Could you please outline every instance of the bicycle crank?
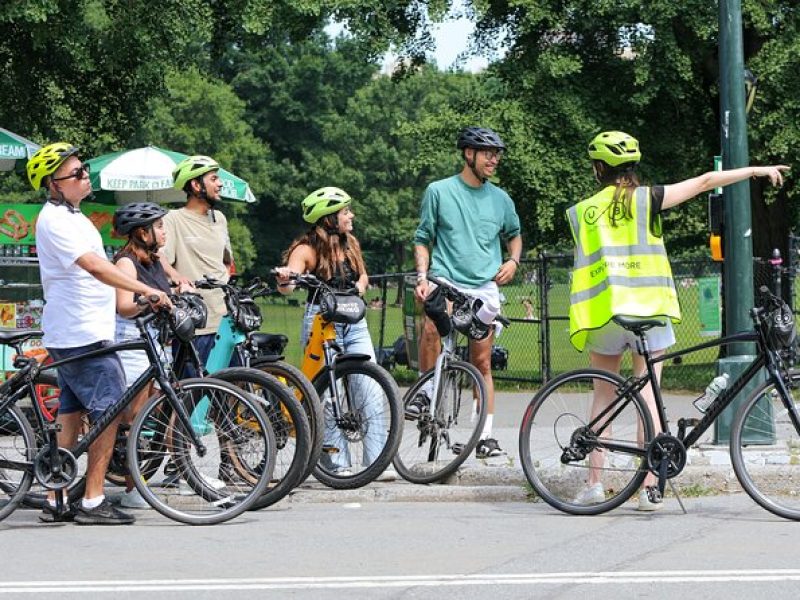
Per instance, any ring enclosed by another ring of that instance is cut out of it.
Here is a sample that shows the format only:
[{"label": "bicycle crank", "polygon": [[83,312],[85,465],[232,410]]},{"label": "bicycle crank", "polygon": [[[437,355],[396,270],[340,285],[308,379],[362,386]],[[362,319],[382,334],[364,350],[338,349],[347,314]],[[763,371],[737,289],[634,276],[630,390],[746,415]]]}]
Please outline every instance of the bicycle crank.
[{"label": "bicycle crank", "polygon": [[[647,451],[647,462],[648,470],[657,475],[661,474],[663,469],[666,479],[670,479],[681,473],[686,464],[687,458],[687,452],[682,442],[674,436],[662,433],[658,435],[651,441]],[[663,468],[665,463],[667,468]]]},{"label": "bicycle crank", "polygon": [[33,462],[33,472],[36,479],[42,486],[50,490],[57,490],[67,488],[73,483],[76,478],[78,470],[77,461],[73,454],[68,450],[64,448],[57,448],[59,465],[55,466],[51,464],[51,449],[46,447],[38,453]]}]

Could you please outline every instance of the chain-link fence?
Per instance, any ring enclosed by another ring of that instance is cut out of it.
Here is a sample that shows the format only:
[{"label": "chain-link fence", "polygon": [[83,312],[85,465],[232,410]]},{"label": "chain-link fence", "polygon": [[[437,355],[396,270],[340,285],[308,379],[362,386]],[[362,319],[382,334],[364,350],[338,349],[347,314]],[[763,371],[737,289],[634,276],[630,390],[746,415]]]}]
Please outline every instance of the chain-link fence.
[{"label": "chain-link fence", "polygon": [[[545,254],[538,258],[523,260],[514,281],[501,289],[503,296],[503,314],[513,322],[496,337],[492,360],[494,379],[539,384],[565,371],[588,366],[588,354],[576,352],[569,340],[569,286],[572,255]],[[682,313],[682,322],[674,325],[676,340],[673,350],[684,349],[719,336],[724,328],[720,305],[721,295],[722,263],[705,260],[675,260],[671,262]],[[413,273],[390,273],[370,277],[371,285],[365,296],[368,323],[378,359],[401,381],[412,380],[417,374],[407,368],[403,309],[406,291],[405,279],[413,283]],[[668,389],[700,390],[714,377],[720,349],[715,347],[677,358],[664,365],[663,382]],[[780,284],[797,313],[798,283],[795,273],[800,265],[800,239],[790,243],[790,255],[783,265],[769,259],[754,259],[754,282],[756,290],[763,284],[775,289]],[[290,340],[286,358],[298,365],[302,354],[298,342],[304,292],[297,292],[294,296],[270,300],[271,325],[265,324],[265,330],[288,333]],[[630,354],[623,360],[623,372],[630,369]]]}]

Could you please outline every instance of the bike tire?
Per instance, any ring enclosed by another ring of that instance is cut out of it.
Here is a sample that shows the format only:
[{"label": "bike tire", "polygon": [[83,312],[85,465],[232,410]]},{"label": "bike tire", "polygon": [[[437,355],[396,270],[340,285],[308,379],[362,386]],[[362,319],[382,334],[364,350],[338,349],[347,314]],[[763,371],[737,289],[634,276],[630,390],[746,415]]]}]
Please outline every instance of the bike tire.
[{"label": "bike tire", "polygon": [[[484,379],[476,367],[468,362],[454,360],[446,363],[442,370],[440,383],[434,411],[425,410],[415,419],[405,418],[401,443],[394,460],[394,466],[400,476],[412,483],[427,484],[442,481],[456,472],[477,446],[487,417],[487,392]],[[422,375],[406,394],[403,403],[404,408],[425,386],[431,386],[436,371],[432,369]]]},{"label": "bike tire", "polygon": [[[787,491],[787,482],[797,482],[800,477],[800,429],[790,420],[789,409],[773,382],[767,381],[754,390],[737,411],[731,426],[730,450],[733,468],[738,480],[748,495],[763,508],[776,515],[791,520],[800,520],[800,498],[795,489]],[[800,411],[800,370],[790,370],[786,382],[793,410]]]},{"label": "bike tire", "polygon": [[[613,437],[598,438],[596,433],[586,431],[586,436],[596,441],[581,442],[583,429],[591,419],[595,385],[601,385],[613,391],[624,384],[624,379],[615,373],[594,369],[581,369],[560,375],[545,385],[533,398],[525,411],[520,429],[519,449],[522,466],[527,479],[539,497],[555,508],[566,513],[580,515],[600,514],[618,507],[632,496],[641,486],[647,474],[647,461],[642,458],[645,449],[653,437],[653,423],[645,402],[638,393],[627,393],[619,398],[611,415]],[[591,476],[591,468],[602,469],[603,500],[580,498]],[[595,450],[586,451],[587,447],[602,446],[602,439],[625,443],[637,453],[613,451],[606,447],[601,455]],[[565,452],[577,451],[578,456],[567,456]],[[601,467],[591,462],[604,458]]]},{"label": "bike tire", "polygon": [[9,516],[24,499],[33,481],[33,469],[17,465],[30,462],[36,454],[38,449],[34,432],[29,422],[19,407],[10,404],[0,415],[0,462],[9,461],[9,464],[0,464],[0,521]]},{"label": "bike tire", "polygon": [[[302,405],[289,388],[273,376],[263,371],[252,368],[236,367],[216,371],[213,376],[243,389],[257,398],[268,416],[276,437],[276,464],[272,478],[265,492],[253,505],[252,510],[264,508],[281,500],[301,482],[307,468],[311,450],[310,427],[306,413]],[[249,477],[253,474],[243,473]]]},{"label": "bike tire", "polygon": [[[166,395],[161,394],[148,401],[133,421],[127,447],[128,465],[136,487],[145,500],[159,513],[178,522],[194,525],[217,524],[232,519],[250,508],[266,489],[274,467],[276,447],[271,425],[259,402],[238,387],[213,378],[194,378],[179,381],[174,388],[179,400],[193,418],[192,425],[206,448],[202,457],[190,440],[189,432],[174,412]],[[139,452],[154,450],[148,446],[149,433],[156,422],[165,424],[164,459],[171,457],[182,479],[177,486],[168,485],[159,475],[144,481],[139,465]],[[256,476],[251,479],[236,477],[223,481],[220,467],[231,443],[236,445],[235,460],[248,460],[252,471]]]},{"label": "bike tire", "polygon": [[307,467],[301,479],[300,484],[310,476],[322,453],[324,432],[324,417],[322,405],[318,394],[310,380],[297,368],[290,364],[283,361],[275,361],[253,358],[250,362],[251,367],[265,372],[277,378],[288,386],[303,406],[310,426],[311,446]]},{"label": "bike tire", "polygon": [[[398,448],[402,431],[399,393],[396,383],[389,373],[375,363],[364,360],[344,360],[335,365],[335,381],[340,394],[348,399],[346,404],[357,409],[347,409],[341,414],[342,422],[338,425],[334,424],[332,414],[332,395],[329,386],[329,368],[323,369],[314,379],[314,385],[321,399],[325,415],[326,438],[323,444],[331,448],[337,448],[338,452],[324,452],[313,472],[315,478],[325,485],[334,489],[356,489],[368,484],[381,474],[390,464]],[[367,406],[373,411],[364,417]],[[380,451],[375,451],[380,443]]]}]

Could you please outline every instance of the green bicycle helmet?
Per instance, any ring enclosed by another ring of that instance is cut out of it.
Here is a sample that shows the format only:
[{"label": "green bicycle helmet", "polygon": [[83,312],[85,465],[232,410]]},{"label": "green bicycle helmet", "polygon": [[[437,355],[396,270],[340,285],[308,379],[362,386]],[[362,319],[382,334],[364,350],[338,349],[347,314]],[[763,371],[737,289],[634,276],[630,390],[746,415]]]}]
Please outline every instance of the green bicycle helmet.
[{"label": "green bicycle helmet", "polygon": [[303,213],[303,217],[306,222],[313,224],[323,217],[337,212],[352,203],[352,199],[347,193],[340,189],[335,187],[323,187],[309,194],[301,203]]},{"label": "green bicycle helmet", "polygon": [[631,136],[623,132],[617,131],[609,131],[598,134],[590,143],[588,149],[589,155],[591,159],[601,161],[613,167],[617,167],[624,164],[631,163],[638,163],[641,158],[641,153],[639,147],[639,142]]},{"label": "green bicycle helmet", "polygon": [[79,153],[79,149],[71,144],[64,142],[59,142],[50,144],[39,149],[28,161],[26,165],[26,170],[28,178],[33,188],[36,190],[41,189],[44,178],[50,176],[70,157]]},{"label": "green bicycle helmet", "polygon": [[172,173],[174,181],[174,189],[183,190],[188,182],[211,171],[219,170],[220,166],[215,160],[207,156],[199,155],[188,157],[176,165]]}]

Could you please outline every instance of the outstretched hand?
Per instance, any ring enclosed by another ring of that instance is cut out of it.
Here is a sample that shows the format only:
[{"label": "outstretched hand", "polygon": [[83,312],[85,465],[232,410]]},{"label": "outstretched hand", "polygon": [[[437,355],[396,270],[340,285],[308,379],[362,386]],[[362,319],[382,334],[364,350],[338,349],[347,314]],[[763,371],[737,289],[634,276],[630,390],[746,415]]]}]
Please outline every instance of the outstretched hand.
[{"label": "outstretched hand", "polygon": [[776,166],[754,167],[754,176],[761,177],[769,177],[770,181],[773,186],[781,186],[783,183],[783,172],[789,171],[791,167],[784,165],[774,165]]}]

